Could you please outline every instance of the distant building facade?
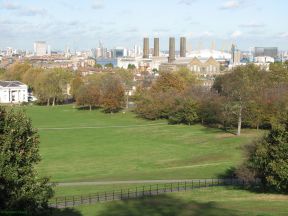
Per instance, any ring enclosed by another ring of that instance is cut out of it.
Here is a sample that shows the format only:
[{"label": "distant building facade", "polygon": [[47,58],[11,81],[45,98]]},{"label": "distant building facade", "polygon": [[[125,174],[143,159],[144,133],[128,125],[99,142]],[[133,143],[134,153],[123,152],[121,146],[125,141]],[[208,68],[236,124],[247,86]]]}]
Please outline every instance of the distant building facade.
[{"label": "distant building facade", "polygon": [[18,81],[0,81],[0,103],[16,103],[28,102],[28,86]]},{"label": "distant building facade", "polygon": [[51,55],[50,45],[49,47],[45,41],[38,41],[34,43],[34,55],[37,56],[44,56]]},{"label": "distant building facade", "polygon": [[276,58],[278,55],[278,48],[276,47],[255,47],[254,53],[254,57],[264,56],[268,56],[274,58]]}]

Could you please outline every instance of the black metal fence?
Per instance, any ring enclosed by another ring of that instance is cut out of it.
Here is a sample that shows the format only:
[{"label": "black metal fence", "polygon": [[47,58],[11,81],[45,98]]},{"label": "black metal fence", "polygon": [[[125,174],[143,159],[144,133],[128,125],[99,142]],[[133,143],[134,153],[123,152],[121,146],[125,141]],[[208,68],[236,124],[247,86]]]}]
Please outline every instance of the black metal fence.
[{"label": "black metal fence", "polygon": [[149,196],[153,196],[167,193],[185,191],[192,190],[197,188],[201,188],[219,186],[244,186],[248,184],[248,182],[238,179],[198,179],[196,180],[186,181],[169,183],[149,185],[142,186],[140,187],[138,186],[134,188],[115,190],[108,192],[102,192],[84,195],[57,197],[50,200],[49,205],[50,207],[59,208],[73,207],[76,206],[93,204],[101,202],[105,202],[117,200],[123,200],[139,198]]}]

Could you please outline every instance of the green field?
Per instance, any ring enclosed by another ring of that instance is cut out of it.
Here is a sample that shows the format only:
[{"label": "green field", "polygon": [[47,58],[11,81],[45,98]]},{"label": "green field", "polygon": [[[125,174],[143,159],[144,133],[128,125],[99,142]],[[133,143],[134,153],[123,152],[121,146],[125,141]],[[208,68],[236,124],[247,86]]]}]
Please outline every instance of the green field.
[{"label": "green field", "polygon": [[242,147],[258,136],[260,132],[249,130],[244,131],[242,136],[238,137],[220,130],[208,128],[198,125],[191,126],[179,125],[169,125],[164,121],[147,121],[135,117],[133,113],[104,114],[99,111],[88,111],[76,109],[70,106],[44,107],[32,106],[26,108],[27,114],[31,117],[34,127],[39,128],[41,144],[40,149],[42,160],[38,167],[40,175],[51,176],[53,181],[61,182],[82,181],[133,180],[172,179],[211,178],[223,174],[228,169],[242,162]]},{"label": "green field", "polygon": [[[37,167],[40,175],[51,176],[52,181],[61,182],[141,180],[180,179],[216,178],[222,175],[229,169],[238,165],[243,159],[243,146],[251,142],[261,135],[264,131],[248,130],[243,130],[243,135],[239,137],[218,129],[207,128],[200,125],[187,126],[183,125],[168,125],[164,120],[154,121],[148,121],[138,118],[132,112],[113,114],[103,114],[100,110],[91,111],[79,110],[69,105],[68,106],[46,107],[31,106],[24,108],[33,122],[33,126],[39,129],[40,137],[40,152],[43,160]],[[103,216],[150,215],[155,216],[194,215],[221,216],[232,215],[239,216],[288,215],[288,197],[281,195],[258,194],[242,190],[222,187],[196,190],[184,193],[175,193],[162,196],[136,200],[114,202],[80,207],[74,209],[56,210],[54,216]],[[86,185],[78,186],[55,187],[56,196],[83,195],[91,193],[116,190],[122,188],[135,188],[136,184],[118,184],[91,186]]]},{"label": "green field", "polygon": [[240,216],[284,216],[288,215],[288,196],[280,195],[262,194],[258,194],[247,191],[237,189],[228,187],[211,188],[197,189],[191,192],[179,193],[175,193],[162,196],[136,200],[124,201],[117,201],[109,203],[97,204],[90,206],[84,206],[73,209],[69,209],[53,214],[57,216],[105,216],[176,216]]}]

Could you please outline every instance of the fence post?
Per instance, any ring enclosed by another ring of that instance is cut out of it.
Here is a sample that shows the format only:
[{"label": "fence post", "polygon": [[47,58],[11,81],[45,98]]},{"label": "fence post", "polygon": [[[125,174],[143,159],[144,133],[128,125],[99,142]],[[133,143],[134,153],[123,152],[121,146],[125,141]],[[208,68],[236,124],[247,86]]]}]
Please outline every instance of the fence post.
[{"label": "fence post", "polygon": [[64,200],[65,204],[64,203],[66,209],[67,205],[66,200],[66,195]]},{"label": "fence post", "polygon": [[159,194],[158,187],[158,183],[157,186],[157,196]]},{"label": "fence post", "polygon": [[143,186],[142,191],[142,195],[144,198],[144,190],[145,186]]},{"label": "fence post", "polygon": [[152,194],[151,191],[152,193],[151,188],[151,184],[150,186],[150,196],[152,196]]},{"label": "fence post", "polygon": [[81,194],[81,204],[83,204],[83,198]]},{"label": "fence post", "polygon": [[99,192],[97,194],[97,201],[99,202],[100,201]]},{"label": "fence post", "polygon": [[186,187],[186,180],[185,183],[185,192],[187,188]]},{"label": "fence post", "polygon": [[58,202],[57,198],[55,199],[56,205],[55,203],[56,209],[58,207],[58,203],[57,200]]},{"label": "fence post", "polygon": [[114,202],[115,193],[113,189],[113,200]]},{"label": "fence post", "polygon": [[135,191],[136,195],[136,198],[138,198],[138,191],[136,186],[136,193]]},{"label": "fence post", "polygon": [[201,185],[200,186],[200,182],[201,180],[199,178],[199,189]]},{"label": "fence post", "polygon": [[214,186],[213,179],[212,177],[212,186]]},{"label": "fence post", "polygon": [[121,188],[120,200],[122,200],[122,192],[123,192]]},{"label": "fence post", "polygon": [[107,195],[105,191],[105,201],[107,201]]},{"label": "fence post", "polygon": [[178,181],[178,193],[180,189],[179,186],[180,183]]},{"label": "fence post", "polygon": [[73,195],[73,208],[75,205],[75,199]]},{"label": "fence post", "polygon": [[128,189],[128,200],[130,197],[130,189]]},{"label": "fence post", "polygon": [[171,193],[173,191],[172,188],[172,182],[171,185]]},{"label": "fence post", "polygon": [[91,204],[91,194],[89,194],[89,204]]},{"label": "fence post", "polygon": [[193,183],[194,181],[192,179],[191,184],[191,188],[192,190],[194,186]]}]

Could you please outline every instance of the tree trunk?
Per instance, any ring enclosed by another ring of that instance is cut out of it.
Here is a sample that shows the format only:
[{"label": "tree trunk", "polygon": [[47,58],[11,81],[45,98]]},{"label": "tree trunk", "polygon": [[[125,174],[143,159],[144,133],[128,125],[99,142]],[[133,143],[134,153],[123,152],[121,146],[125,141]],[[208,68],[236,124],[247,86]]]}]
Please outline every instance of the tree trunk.
[{"label": "tree trunk", "polygon": [[237,136],[240,136],[241,134],[242,120],[242,106],[240,106],[238,120],[238,125]]},{"label": "tree trunk", "polygon": [[55,105],[56,98],[54,96],[52,106],[56,106]]},{"label": "tree trunk", "polygon": [[48,98],[47,101],[47,106],[51,105],[50,104],[50,98]]},{"label": "tree trunk", "polygon": [[92,107],[93,106],[89,105],[89,110],[92,111]]}]

